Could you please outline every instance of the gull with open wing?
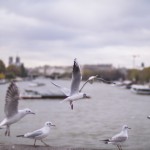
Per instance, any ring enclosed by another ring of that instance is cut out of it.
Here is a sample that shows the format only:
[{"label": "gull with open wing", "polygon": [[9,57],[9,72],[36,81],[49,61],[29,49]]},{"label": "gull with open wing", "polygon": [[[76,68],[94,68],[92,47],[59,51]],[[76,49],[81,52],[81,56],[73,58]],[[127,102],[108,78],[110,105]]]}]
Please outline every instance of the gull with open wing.
[{"label": "gull with open wing", "polygon": [[77,61],[77,59],[74,59],[74,61],[72,75],[71,89],[68,89],[60,86],[52,82],[51,83],[60,89],[60,90],[68,97],[61,102],[68,101],[69,101],[71,108],[72,110],[73,108],[73,101],[79,100],[80,99],[89,98],[89,96],[88,96],[84,93],[82,93],[79,89],[80,83],[82,79],[82,77],[80,67]]},{"label": "gull with open wing", "polygon": [[5,135],[8,136],[6,135],[10,136],[10,125],[15,123],[19,121],[21,119],[28,114],[36,114],[33,112],[28,108],[22,110],[18,110],[19,93],[18,86],[17,88],[16,84],[12,81],[9,86],[6,94],[5,104],[4,113],[5,111],[6,118],[1,122],[0,123],[0,128],[6,128],[6,130]]}]

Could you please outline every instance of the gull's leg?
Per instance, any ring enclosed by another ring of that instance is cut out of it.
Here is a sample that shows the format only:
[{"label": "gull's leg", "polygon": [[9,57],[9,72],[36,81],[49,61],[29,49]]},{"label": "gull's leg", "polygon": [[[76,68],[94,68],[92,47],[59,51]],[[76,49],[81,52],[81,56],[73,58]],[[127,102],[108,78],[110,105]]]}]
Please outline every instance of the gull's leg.
[{"label": "gull's leg", "polygon": [[45,146],[49,146],[50,145],[46,144],[42,139],[41,141]]},{"label": "gull's leg", "polygon": [[6,127],[5,136],[9,135],[7,136],[9,136],[10,134],[10,130],[8,124]]},{"label": "gull's leg", "polygon": [[7,130],[6,128],[5,135],[6,137],[7,135]]},{"label": "gull's leg", "polygon": [[120,145],[120,150],[122,150],[122,148],[120,144],[119,147]]},{"label": "gull's leg", "polygon": [[117,148],[120,150],[119,144],[118,146],[117,144]]},{"label": "gull's leg", "polygon": [[73,110],[73,103],[74,102],[70,101],[70,105],[72,110]]},{"label": "gull's leg", "polygon": [[34,142],[34,148],[36,143],[36,138]]},{"label": "gull's leg", "polygon": [[10,136],[10,126],[8,126],[8,136]]}]

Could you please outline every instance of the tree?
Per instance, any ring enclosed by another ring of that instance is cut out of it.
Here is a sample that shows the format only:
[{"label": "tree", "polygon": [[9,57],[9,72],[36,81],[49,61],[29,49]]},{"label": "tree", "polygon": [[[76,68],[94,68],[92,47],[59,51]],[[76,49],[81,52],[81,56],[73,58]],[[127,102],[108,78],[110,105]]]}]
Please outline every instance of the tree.
[{"label": "tree", "polygon": [[7,73],[6,74],[11,76],[12,77],[20,76],[21,72],[20,73],[20,68],[14,65],[9,65],[11,66],[8,66],[6,70],[7,70]]},{"label": "tree", "polygon": [[4,79],[5,77],[4,73],[0,73],[0,79]]},{"label": "tree", "polygon": [[6,70],[4,62],[1,60],[0,61],[0,73],[5,73]]},{"label": "tree", "polygon": [[140,71],[136,69],[132,69],[128,70],[128,75],[127,75],[129,80],[138,81],[140,80],[140,76],[139,78],[140,75]]},{"label": "tree", "polygon": [[27,71],[24,66],[25,65],[21,64],[20,69],[20,74],[21,72],[20,76],[23,77],[27,77]]},{"label": "tree", "polygon": [[144,68],[141,73],[141,77],[144,82],[149,82],[150,80],[150,67],[146,67],[148,68]]}]

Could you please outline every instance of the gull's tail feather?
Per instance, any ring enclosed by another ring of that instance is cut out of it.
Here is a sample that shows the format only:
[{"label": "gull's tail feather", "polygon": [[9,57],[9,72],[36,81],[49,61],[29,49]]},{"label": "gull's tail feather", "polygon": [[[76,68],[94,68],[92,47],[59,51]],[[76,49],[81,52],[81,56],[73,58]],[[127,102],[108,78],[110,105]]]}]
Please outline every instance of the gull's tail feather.
[{"label": "gull's tail feather", "polygon": [[24,135],[18,135],[15,137],[24,137]]},{"label": "gull's tail feather", "polygon": [[70,105],[72,110],[73,110],[73,103],[74,102],[70,101]]},{"label": "gull's tail feather", "polygon": [[67,98],[63,100],[59,103],[63,103],[69,100]]},{"label": "gull's tail feather", "polygon": [[0,129],[2,129],[6,128],[6,126],[0,126]]},{"label": "gull's tail feather", "polygon": [[109,139],[104,139],[106,140],[99,140],[102,141],[106,144],[107,144],[109,143]]}]

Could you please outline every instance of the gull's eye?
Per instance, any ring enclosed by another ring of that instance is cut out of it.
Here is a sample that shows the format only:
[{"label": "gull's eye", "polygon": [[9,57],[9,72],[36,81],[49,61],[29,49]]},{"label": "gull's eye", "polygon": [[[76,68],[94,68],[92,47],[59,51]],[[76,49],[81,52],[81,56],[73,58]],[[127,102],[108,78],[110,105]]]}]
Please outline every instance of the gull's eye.
[{"label": "gull's eye", "polygon": [[28,113],[32,112],[30,110],[26,110],[27,114]]}]

